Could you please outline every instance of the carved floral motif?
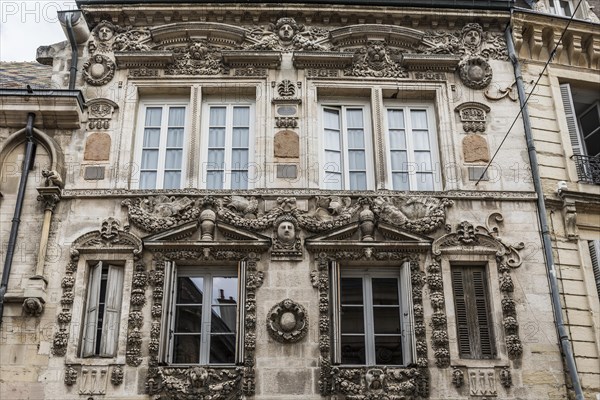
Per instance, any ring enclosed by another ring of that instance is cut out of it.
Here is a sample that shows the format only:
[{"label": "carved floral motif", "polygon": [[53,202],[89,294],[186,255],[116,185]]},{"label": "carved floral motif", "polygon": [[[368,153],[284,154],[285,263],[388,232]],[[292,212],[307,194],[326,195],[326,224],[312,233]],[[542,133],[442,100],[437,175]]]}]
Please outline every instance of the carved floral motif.
[{"label": "carved floral motif", "polygon": [[303,339],[306,335],[308,331],[308,317],[305,308],[301,305],[289,299],[285,299],[271,308],[268,314],[267,321],[267,330],[272,338],[279,342],[286,343],[294,343]]},{"label": "carved floral motif", "polygon": [[101,86],[111,81],[114,75],[116,68],[115,64],[109,57],[99,54],[97,54],[92,56],[83,66],[83,79],[89,84],[93,86]]},{"label": "carved floral motif", "polygon": [[408,73],[405,68],[400,65],[402,61],[402,53],[397,49],[390,49],[384,41],[368,41],[365,47],[356,50],[354,57],[352,66],[343,72],[348,76],[369,77],[383,77],[404,78],[408,77]]},{"label": "carved floral motif", "polygon": [[209,44],[206,40],[190,42],[186,47],[176,47],[169,50],[173,51],[175,62],[167,66],[165,73],[167,75],[214,75],[227,72],[222,60],[220,49],[213,45]]},{"label": "carved floral motif", "polygon": [[160,398],[164,400],[195,400],[200,399],[223,400],[238,398],[242,396],[241,392],[242,368],[228,369],[218,369],[198,367],[182,368],[162,367],[158,367],[154,376],[148,379],[147,383],[149,394],[160,394]]},{"label": "carved floral motif", "polygon": [[137,340],[139,330],[143,324],[143,316],[142,309],[145,304],[145,291],[148,281],[148,277],[145,265],[139,261],[135,264],[132,282],[132,292],[130,302],[130,310],[128,320],[128,338],[126,350],[126,363],[131,366],[138,366],[142,363],[141,352],[141,340]]}]

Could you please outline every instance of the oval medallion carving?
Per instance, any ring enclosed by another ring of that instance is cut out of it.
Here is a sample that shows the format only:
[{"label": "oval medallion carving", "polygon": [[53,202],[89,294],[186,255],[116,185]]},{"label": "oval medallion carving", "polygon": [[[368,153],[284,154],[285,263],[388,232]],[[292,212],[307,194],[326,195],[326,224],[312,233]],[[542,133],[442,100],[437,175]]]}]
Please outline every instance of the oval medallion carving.
[{"label": "oval medallion carving", "polygon": [[474,89],[482,89],[488,86],[492,79],[492,70],[490,65],[483,57],[475,56],[462,61],[459,65],[459,72],[462,82],[468,87]]},{"label": "oval medallion carving", "polygon": [[308,320],[305,308],[299,304],[289,299],[285,299],[271,308],[268,314],[267,325],[267,329],[271,337],[277,341],[283,343],[294,343],[299,341],[305,337],[308,330]]},{"label": "oval medallion carving", "polygon": [[83,79],[89,84],[93,86],[101,86],[111,81],[115,72],[115,65],[113,61],[104,55],[96,54],[88,61],[83,66]]}]

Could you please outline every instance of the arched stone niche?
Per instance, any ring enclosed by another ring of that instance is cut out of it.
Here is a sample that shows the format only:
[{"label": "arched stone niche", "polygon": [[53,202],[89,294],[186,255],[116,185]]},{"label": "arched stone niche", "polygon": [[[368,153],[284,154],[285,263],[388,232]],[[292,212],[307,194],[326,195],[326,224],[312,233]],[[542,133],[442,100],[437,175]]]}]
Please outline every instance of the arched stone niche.
[{"label": "arched stone niche", "polygon": [[274,156],[277,158],[299,158],[299,137],[297,133],[293,131],[289,130],[284,130],[276,133],[274,139]]},{"label": "arched stone niche", "polygon": [[84,153],[84,161],[108,161],[110,157],[111,143],[111,138],[109,134],[102,132],[94,132],[89,135],[86,140],[85,148]]}]

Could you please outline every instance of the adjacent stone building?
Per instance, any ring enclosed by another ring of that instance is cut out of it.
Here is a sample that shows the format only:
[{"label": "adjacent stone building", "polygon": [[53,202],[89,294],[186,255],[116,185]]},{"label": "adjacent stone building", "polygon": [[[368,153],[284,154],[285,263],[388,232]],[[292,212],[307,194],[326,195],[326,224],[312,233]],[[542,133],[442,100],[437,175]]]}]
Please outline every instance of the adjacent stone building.
[{"label": "adjacent stone building", "polygon": [[[0,354],[0,399],[350,399],[565,399],[573,388],[559,345],[527,147],[506,33],[509,25],[528,80],[534,78],[566,20],[546,13],[566,14],[563,2],[514,4],[510,1],[440,1],[434,9],[429,2],[363,1],[247,2],[78,0],[80,11],[60,13],[67,41],[38,49],[38,62],[52,67],[52,81],[45,87],[0,88],[0,201],[3,259]],[[559,94],[565,82],[585,91],[598,81],[597,19],[585,1],[558,55],[529,104],[561,278],[563,306],[586,399],[598,393],[598,305],[590,249],[597,249],[598,187],[577,181],[596,174],[592,138],[579,174],[570,158],[568,127]]]}]

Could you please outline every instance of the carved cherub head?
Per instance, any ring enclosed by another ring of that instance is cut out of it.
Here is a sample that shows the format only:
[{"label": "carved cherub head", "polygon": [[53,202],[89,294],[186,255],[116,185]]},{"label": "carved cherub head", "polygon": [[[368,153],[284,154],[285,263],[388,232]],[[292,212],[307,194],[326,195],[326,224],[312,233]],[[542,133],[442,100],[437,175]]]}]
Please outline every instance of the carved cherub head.
[{"label": "carved cherub head", "polygon": [[115,25],[107,21],[102,21],[94,28],[94,32],[97,37],[99,41],[104,42],[111,40],[114,36],[116,29]]},{"label": "carved cherub head", "polygon": [[280,39],[285,42],[291,42],[295,35],[300,31],[300,27],[293,18],[280,18],[275,25],[274,30],[277,34]]}]

